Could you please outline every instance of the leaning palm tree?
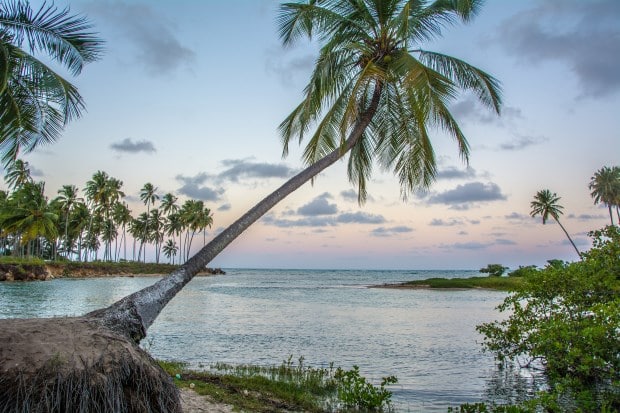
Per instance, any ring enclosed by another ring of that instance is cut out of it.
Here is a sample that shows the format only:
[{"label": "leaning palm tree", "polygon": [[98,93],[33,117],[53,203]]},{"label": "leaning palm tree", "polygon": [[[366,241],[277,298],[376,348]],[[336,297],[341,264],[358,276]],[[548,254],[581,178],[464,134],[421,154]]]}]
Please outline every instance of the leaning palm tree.
[{"label": "leaning palm tree", "polygon": [[[308,0],[281,5],[278,19],[283,43],[288,46],[303,37],[316,37],[322,46],[302,102],[280,126],[285,154],[291,140],[310,138],[303,156],[308,166],[265,198],[222,232],[179,268],[153,285],[128,296],[106,308],[92,312],[74,322],[90,323],[90,329],[82,328],[84,335],[97,328],[104,328],[135,342],[145,337],[146,331],[169,301],[208,263],[250,226],[288,195],[348,154],[348,172],[350,180],[356,184],[360,203],[367,198],[366,182],[370,178],[373,164],[392,171],[398,176],[404,197],[432,183],[436,172],[436,160],[431,141],[431,129],[440,128],[455,140],[463,160],[468,161],[469,149],[468,142],[449,110],[449,104],[460,91],[472,91],[484,105],[498,112],[501,102],[498,82],[485,72],[459,59],[422,49],[419,43],[440,35],[443,27],[459,20],[468,21],[477,13],[481,5],[481,0],[437,0],[430,3],[399,0]],[[120,360],[109,375],[126,366],[123,355],[99,345],[98,350],[110,360],[117,356]],[[148,387],[149,395],[160,398],[163,393]],[[159,399],[147,405],[156,411],[171,411],[153,408]]]},{"label": "leaning palm tree", "polygon": [[535,195],[534,199],[531,203],[531,210],[530,215],[533,217],[540,215],[542,219],[543,226],[546,223],[550,216],[556,221],[563,231],[577,253],[581,258],[581,254],[575,244],[566,230],[559,220],[559,216],[563,214],[562,210],[564,207],[558,203],[561,198],[547,189],[538,191]]},{"label": "leaning palm tree", "polygon": [[[91,32],[92,24],[84,17],[70,15],[68,8],[60,10],[44,2],[37,11],[32,10],[26,1],[16,0],[2,0],[0,4],[0,152],[4,165],[10,165],[22,151],[29,152],[41,145],[56,141],[69,121],[80,116],[84,109],[84,102],[76,87],[49,66],[44,60],[49,60],[61,64],[74,77],[81,72],[85,64],[98,59],[101,53],[103,42]],[[35,55],[42,53],[48,55],[42,60]]]},{"label": "leaning palm tree", "polygon": [[601,203],[607,205],[610,217],[611,225],[614,225],[612,209],[614,206],[618,209],[620,202],[620,167],[616,166],[612,167],[605,166],[595,172],[590,181],[589,187],[595,205]]}]

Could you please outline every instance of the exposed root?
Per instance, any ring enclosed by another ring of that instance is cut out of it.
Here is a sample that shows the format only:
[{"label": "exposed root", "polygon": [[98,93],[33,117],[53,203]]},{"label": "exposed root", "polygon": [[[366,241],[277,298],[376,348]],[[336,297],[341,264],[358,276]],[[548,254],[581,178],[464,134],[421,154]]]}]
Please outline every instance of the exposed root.
[{"label": "exposed root", "polygon": [[128,339],[100,325],[94,320],[86,318],[56,318],[52,319],[18,319],[0,320],[0,412],[44,413],[51,412],[129,412],[180,413],[181,409],[178,391],[170,378],[149,355]]}]

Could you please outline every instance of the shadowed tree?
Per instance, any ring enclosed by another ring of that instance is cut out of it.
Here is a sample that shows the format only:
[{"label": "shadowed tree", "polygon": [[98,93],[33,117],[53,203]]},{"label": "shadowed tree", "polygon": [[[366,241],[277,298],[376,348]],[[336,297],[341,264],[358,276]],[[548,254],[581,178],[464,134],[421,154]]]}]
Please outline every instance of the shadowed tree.
[{"label": "shadowed tree", "polygon": [[540,215],[542,219],[543,226],[550,216],[556,221],[563,231],[580,258],[581,254],[566,230],[559,220],[559,216],[563,214],[562,209],[565,208],[558,203],[561,198],[547,189],[538,191],[535,195],[534,199],[531,203],[531,210],[530,215],[533,217]]},{"label": "shadowed tree", "polygon": [[[84,108],[84,102],[76,87],[52,69],[44,60],[50,60],[64,67],[73,76],[79,75],[85,64],[98,59],[102,50],[103,42],[90,32],[92,25],[83,16],[70,16],[68,8],[61,10],[44,2],[37,11],[32,10],[26,1],[5,0],[0,2],[0,154],[5,165],[11,165],[21,151],[30,152],[40,145],[56,141],[69,121],[80,116]],[[41,61],[36,55],[41,53],[47,56]]]},{"label": "shadowed tree", "polygon": [[612,167],[605,166],[598,170],[591,179],[589,186],[591,191],[591,195],[594,200],[594,204],[602,203],[607,205],[610,217],[611,225],[614,225],[612,209],[614,206],[618,209],[620,206],[620,167],[616,166]]},{"label": "shadowed tree", "polygon": [[[371,175],[373,163],[383,169],[393,171],[400,181],[403,197],[432,183],[436,173],[436,160],[431,141],[431,130],[439,129],[453,138],[463,159],[468,160],[469,144],[449,110],[448,106],[461,91],[471,91],[487,107],[499,113],[500,101],[499,82],[483,71],[459,59],[422,49],[420,43],[440,35],[443,28],[460,20],[466,22],[475,16],[482,3],[477,0],[439,0],[429,3],[398,0],[351,0],[329,1],[309,0],[305,2],[287,3],[280,7],[278,21],[282,42],[288,46],[303,37],[315,37],[322,45],[302,101],[280,125],[285,155],[291,140],[308,140],[304,155],[307,167],[274,191],[222,232],[179,268],[153,285],[128,296],[107,308],[95,311],[74,320],[124,337],[137,343],[146,336],[146,331],[169,301],[201,270],[228,245],[279,202],[347,154],[349,179],[357,186],[359,201],[363,202],[367,196],[366,183]],[[125,366],[122,353],[109,353],[103,348],[104,359],[113,366]],[[173,391],[165,392],[152,388],[148,389],[153,397],[161,397]],[[133,370],[147,367],[138,364]],[[115,375],[119,368],[110,369]]]}]

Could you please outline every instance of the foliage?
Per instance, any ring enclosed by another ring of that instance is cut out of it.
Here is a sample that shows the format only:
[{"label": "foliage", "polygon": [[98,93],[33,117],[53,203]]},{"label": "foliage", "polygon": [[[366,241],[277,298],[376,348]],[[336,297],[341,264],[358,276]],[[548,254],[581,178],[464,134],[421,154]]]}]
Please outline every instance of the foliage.
[{"label": "foliage", "polygon": [[503,275],[506,270],[508,270],[508,267],[503,266],[500,264],[488,264],[487,267],[483,268],[480,269],[479,272],[484,273],[488,273],[490,277],[491,276],[495,276],[498,277]]},{"label": "foliage", "polygon": [[614,225],[612,208],[620,209],[620,166],[609,167],[605,166],[595,172],[594,176],[591,177],[591,181],[589,187],[594,204],[602,203],[607,205],[610,217],[611,225]]},{"label": "foliage", "polygon": [[339,399],[346,407],[359,409],[365,411],[382,411],[390,406],[392,393],[384,387],[388,385],[397,383],[397,379],[394,375],[382,378],[381,384],[377,387],[367,381],[366,378],[360,375],[358,366],[353,366],[353,369],[346,371],[339,368],[335,373],[335,377],[338,383],[338,395]]},{"label": "foliage", "polygon": [[562,410],[579,409],[587,411],[602,409],[606,404],[616,409],[620,408],[620,299],[618,284],[620,273],[620,234],[617,227],[609,226],[601,230],[589,233],[593,240],[593,246],[591,250],[583,254],[583,261],[559,266],[548,266],[524,279],[523,287],[519,291],[508,296],[498,308],[502,312],[510,314],[505,320],[482,324],[476,328],[485,335],[484,345],[487,350],[492,351],[500,362],[518,361],[522,366],[529,367],[542,366],[549,380],[550,389],[546,398],[540,398],[547,408],[556,411],[559,400],[571,400],[560,405]]},{"label": "foliage", "polygon": [[[0,4],[0,154],[5,167],[14,162],[20,151],[30,152],[40,145],[57,140],[68,122],[79,117],[84,109],[84,102],[76,87],[47,65],[46,59],[59,64],[73,75],[78,75],[85,64],[97,60],[101,54],[103,42],[90,31],[92,24],[82,16],[71,16],[68,8],[59,11],[55,6],[43,2],[38,10],[31,9],[27,1],[3,0]],[[38,54],[46,54],[44,59],[39,59]]]},{"label": "foliage", "polygon": [[527,277],[539,271],[535,265],[531,265],[527,266],[519,266],[519,268],[508,273],[509,278],[510,277]]},{"label": "foliage", "polygon": [[482,288],[507,291],[511,291],[519,288],[522,282],[521,277],[471,277],[469,278],[454,278],[450,279],[446,278],[432,278],[421,280],[416,280],[407,282],[401,285],[406,287],[419,288]]}]

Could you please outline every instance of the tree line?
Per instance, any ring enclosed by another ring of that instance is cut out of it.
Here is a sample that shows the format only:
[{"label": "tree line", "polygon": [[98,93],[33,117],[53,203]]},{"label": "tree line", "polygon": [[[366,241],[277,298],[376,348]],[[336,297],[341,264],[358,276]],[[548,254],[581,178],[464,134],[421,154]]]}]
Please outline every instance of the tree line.
[{"label": "tree line", "polygon": [[63,185],[57,192],[57,196],[50,200],[45,194],[45,182],[35,182],[32,178],[28,162],[18,159],[6,169],[5,181],[8,187],[8,191],[0,191],[0,255],[27,256],[53,260],[90,261],[99,259],[99,253],[103,250],[102,261],[119,261],[128,259],[128,234],[132,239],[130,251],[132,261],[146,261],[146,247],[152,244],[155,254],[155,261],[159,264],[162,252],[170,263],[180,262],[188,259],[195,235],[203,233],[203,245],[206,241],[206,230],[212,226],[213,218],[211,211],[201,200],[188,199],[180,205],[178,198],[171,193],[167,193],[161,197],[152,183],[147,183],[141,188],[140,197],[147,210],[133,217],[122,190],[123,182],[102,171],[96,171],[86,183],[81,198],[79,188],[74,185]]}]

